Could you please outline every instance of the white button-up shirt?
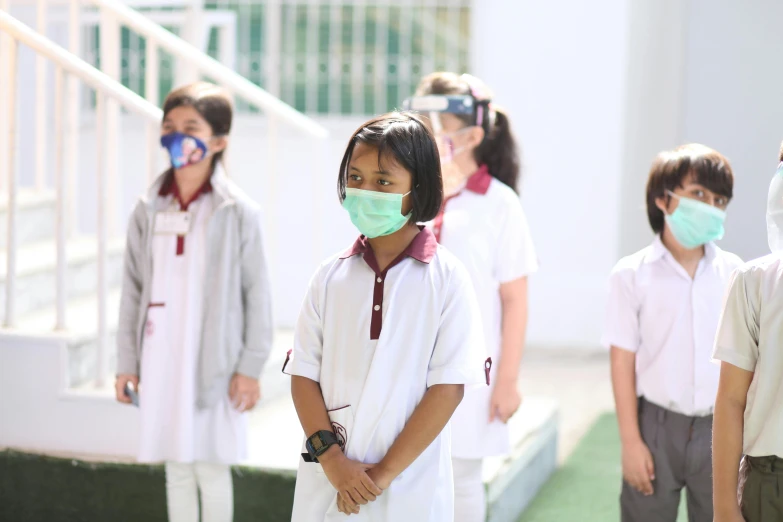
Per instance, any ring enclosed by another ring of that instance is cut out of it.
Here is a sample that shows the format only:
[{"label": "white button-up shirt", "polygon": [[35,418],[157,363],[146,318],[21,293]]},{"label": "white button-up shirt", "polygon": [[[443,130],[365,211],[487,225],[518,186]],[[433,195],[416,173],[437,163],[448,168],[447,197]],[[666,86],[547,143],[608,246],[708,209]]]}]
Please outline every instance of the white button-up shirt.
[{"label": "white button-up shirt", "polygon": [[783,259],[780,254],[774,254],[747,263],[734,273],[724,307],[715,344],[714,358],[754,373],[748,392],[744,419],[743,454],[759,457],[775,455],[783,458],[783,358],[783,298]]},{"label": "white button-up shirt", "polygon": [[612,271],[605,327],[602,344],[607,347],[613,346],[636,353],[636,373],[637,393],[656,405],[688,416],[704,416],[712,413],[718,385],[719,369],[712,361],[711,356],[724,294],[732,271],[742,263],[739,257],[710,244],[705,245],[705,255],[699,263],[695,275],[692,279],[657,237],[650,246],[619,261]]},{"label": "white button-up shirt", "polygon": [[[502,335],[502,306],[500,292],[501,285],[529,275],[537,270],[538,262],[525,215],[518,195],[510,188],[491,176],[486,166],[482,165],[468,180],[464,190],[447,199],[441,212],[429,225],[438,236],[440,243],[462,261],[470,274],[478,301],[486,342],[487,354],[496,363],[491,371],[493,387],[500,359]],[[477,459],[489,456],[507,454],[511,449],[508,425],[498,419],[489,423],[492,387],[477,387],[466,392],[462,402],[452,418],[452,433],[453,456],[465,459]]]}]

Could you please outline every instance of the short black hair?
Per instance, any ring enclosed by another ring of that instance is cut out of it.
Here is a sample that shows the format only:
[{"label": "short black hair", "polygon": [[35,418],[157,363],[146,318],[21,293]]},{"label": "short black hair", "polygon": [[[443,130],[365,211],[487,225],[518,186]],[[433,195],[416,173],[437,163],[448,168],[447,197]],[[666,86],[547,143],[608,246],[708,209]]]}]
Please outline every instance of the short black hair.
[{"label": "short black hair", "polygon": [[345,199],[349,165],[355,145],[360,142],[377,148],[379,152],[379,164],[383,158],[392,159],[411,174],[412,178],[411,196],[412,200],[412,212],[411,221],[415,223],[427,222],[435,218],[440,211],[443,201],[443,191],[440,160],[435,139],[427,125],[413,113],[405,112],[393,112],[372,119],[363,124],[354,132],[349,141],[341,163],[338,178],[338,195],[341,202]]},{"label": "short black hair", "polygon": [[730,200],[733,196],[733,184],[734,180],[732,168],[727,158],[715,150],[700,144],[686,144],[672,150],[659,153],[652,165],[649,175],[646,190],[646,200],[648,219],[651,227],[655,233],[662,233],[664,226],[664,214],[657,206],[655,201],[659,198],[668,199],[667,191],[672,191],[676,188],[681,187],[686,178],[691,175],[694,182],[699,184],[716,194],[723,196]]}]

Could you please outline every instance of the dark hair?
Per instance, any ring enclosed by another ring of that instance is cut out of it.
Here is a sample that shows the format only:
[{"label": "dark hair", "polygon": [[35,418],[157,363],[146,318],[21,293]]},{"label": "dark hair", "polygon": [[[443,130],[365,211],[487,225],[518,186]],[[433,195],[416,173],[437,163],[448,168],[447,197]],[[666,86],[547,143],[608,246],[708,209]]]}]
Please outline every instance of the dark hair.
[{"label": "dark hair", "polygon": [[682,186],[686,178],[690,175],[694,181],[712,192],[731,199],[733,195],[733,172],[728,159],[718,152],[701,144],[686,144],[672,150],[659,153],[652,165],[649,175],[646,190],[646,202],[648,218],[651,227],[655,233],[661,233],[664,227],[664,214],[657,206],[655,201],[659,198],[664,198],[668,202],[669,196],[667,192]]},{"label": "dark hair", "polygon": [[[478,164],[486,164],[491,175],[511,188],[516,192],[521,169],[517,142],[511,130],[509,117],[504,110],[490,103],[489,91],[481,81],[474,77],[462,76],[449,72],[435,72],[422,79],[416,91],[416,95],[452,95],[457,94],[474,96],[477,106],[483,103],[487,110],[483,110],[480,124],[472,115],[455,115],[468,126],[478,125],[482,127],[485,133],[484,140],[474,151],[474,158]],[[478,92],[486,93],[476,98]]]},{"label": "dark hair", "polygon": [[779,162],[783,162],[783,141],[779,150]]},{"label": "dark hair", "polygon": [[[231,129],[233,114],[230,97],[225,90],[209,82],[196,82],[171,91],[165,99],[163,107],[163,114],[164,120],[170,111],[178,107],[185,106],[193,107],[207,122],[210,126],[214,136],[220,137],[228,135]],[[213,155],[212,162],[212,168],[223,158],[223,150]]]},{"label": "dark hair", "polygon": [[341,202],[345,199],[349,165],[355,145],[360,142],[377,148],[379,165],[383,159],[391,159],[409,172],[412,177],[411,197],[412,201],[412,212],[411,221],[415,223],[430,221],[436,217],[442,205],[443,195],[440,160],[434,137],[424,122],[412,113],[404,112],[393,112],[372,119],[358,128],[350,138],[340,166],[338,181],[338,194]]}]

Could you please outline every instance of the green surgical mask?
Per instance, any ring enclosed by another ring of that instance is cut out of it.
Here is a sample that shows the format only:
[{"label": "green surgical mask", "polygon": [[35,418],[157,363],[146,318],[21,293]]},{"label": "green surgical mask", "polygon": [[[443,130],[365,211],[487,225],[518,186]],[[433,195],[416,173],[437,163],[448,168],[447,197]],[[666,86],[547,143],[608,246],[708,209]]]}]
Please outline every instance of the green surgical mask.
[{"label": "green surgical mask", "polygon": [[405,194],[385,193],[351,188],[347,188],[343,206],[349,214],[351,221],[361,233],[369,239],[392,234],[400,230],[409,220],[412,215],[402,216],[402,199],[410,193]]},{"label": "green surgical mask", "polygon": [[671,214],[665,216],[665,220],[676,240],[685,248],[692,249],[713,241],[722,239],[724,235],[724,224],[726,212],[711,205],[689,198],[679,196],[669,191],[669,194],[679,200],[678,208]]}]

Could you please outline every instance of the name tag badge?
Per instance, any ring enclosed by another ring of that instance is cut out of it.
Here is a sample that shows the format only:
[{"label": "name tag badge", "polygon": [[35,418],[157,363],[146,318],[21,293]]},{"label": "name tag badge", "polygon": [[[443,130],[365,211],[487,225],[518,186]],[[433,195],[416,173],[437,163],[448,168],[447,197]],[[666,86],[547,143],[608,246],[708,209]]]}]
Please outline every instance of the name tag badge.
[{"label": "name tag badge", "polygon": [[158,212],[155,217],[154,234],[184,236],[189,232],[191,225],[191,213],[182,211],[171,211],[167,212]]}]

